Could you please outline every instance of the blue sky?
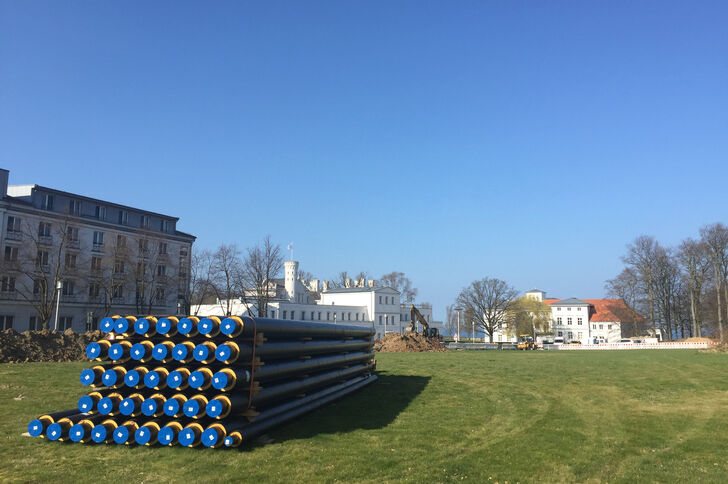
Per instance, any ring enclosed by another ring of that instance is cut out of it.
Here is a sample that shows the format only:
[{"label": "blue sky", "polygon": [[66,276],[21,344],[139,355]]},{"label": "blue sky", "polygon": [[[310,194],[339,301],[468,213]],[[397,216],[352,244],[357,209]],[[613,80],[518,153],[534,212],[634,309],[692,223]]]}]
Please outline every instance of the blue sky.
[{"label": "blue sky", "polygon": [[198,246],[212,248],[223,242],[249,247],[268,234],[283,246],[292,240],[302,268],[329,279],[341,270],[365,270],[375,276],[394,270],[406,272],[439,319],[462,287],[479,277],[500,277],[522,291],[537,287],[556,297],[602,297],[604,281],[619,273],[624,246],[637,235],[650,234],[669,246],[697,233],[699,226],[727,219],[728,125],[728,2],[561,2],[150,2],[20,2],[0,0],[0,166],[11,170],[11,184],[36,183],[181,217],[179,229],[198,235]]}]

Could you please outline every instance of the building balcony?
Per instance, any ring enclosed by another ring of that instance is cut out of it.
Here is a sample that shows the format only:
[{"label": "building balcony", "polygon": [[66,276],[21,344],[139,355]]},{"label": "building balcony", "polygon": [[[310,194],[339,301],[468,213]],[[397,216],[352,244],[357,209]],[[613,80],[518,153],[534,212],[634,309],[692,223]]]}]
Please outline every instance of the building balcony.
[{"label": "building balcony", "polygon": [[47,246],[53,245],[53,237],[51,236],[39,236],[38,239],[38,243],[42,245],[49,245]]},{"label": "building balcony", "polygon": [[67,247],[71,249],[80,249],[80,240],[78,239],[74,239],[76,240],[68,240]]},{"label": "building balcony", "polygon": [[0,300],[15,300],[19,298],[18,292],[14,291],[0,291]]},{"label": "building balcony", "polygon": [[95,243],[94,243],[92,247],[92,252],[102,253],[103,251],[103,244]]},{"label": "building balcony", "polygon": [[8,231],[10,232],[6,232],[5,238],[8,240],[14,240],[18,241],[23,239],[23,233],[19,231]]}]

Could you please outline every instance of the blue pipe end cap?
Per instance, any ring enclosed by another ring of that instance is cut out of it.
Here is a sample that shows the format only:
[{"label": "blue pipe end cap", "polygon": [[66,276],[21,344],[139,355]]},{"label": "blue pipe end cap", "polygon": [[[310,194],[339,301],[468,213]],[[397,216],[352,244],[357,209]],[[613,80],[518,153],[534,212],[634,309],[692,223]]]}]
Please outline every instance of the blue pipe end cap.
[{"label": "blue pipe end cap", "polygon": [[85,353],[87,357],[92,360],[99,357],[101,355],[102,349],[100,344],[96,342],[92,342],[87,345]]},{"label": "blue pipe end cap", "polygon": [[104,372],[101,379],[103,384],[107,386],[113,386],[117,383],[118,377],[117,373],[113,369],[109,369]]},{"label": "blue pipe end cap", "polygon": [[180,334],[186,335],[190,333],[194,327],[194,323],[191,319],[187,318],[182,318],[177,325],[177,329]]},{"label": "blue pipe end cap", "polygon": [[150,321],[145,318],[140,318],[135,321],[133,326],[135,333],[139,335],[143,335],[149,332],[151,325]]},{"label": "blue pipe end cap", "polygon": [[230,358],[232,353],[232,349],[226,344],[221,344],[223,345],[218,346],[215,353],[216,359],[221,362],[225,362]]},{"label": "blue pipe end cap", "polygon": [[190,388],[199,389],[204,383],[204,375],[199,371],[195,371],[190,374],[188,380]]},{"label": "blue pipe end cap", "polygon": [[155,328],[158,334],[166,335],[172,328],[172,321],[167,318],[160,318],[157,322]]},{"label": "blue pipe end cap", "polygon": [[124,444],[129,441],[130,435],[129,429],[125,426],[119,426],[114,430],[113,437],[114,442],[120,445]]},{"label": "blue pipe end cap", "polygon": [[138,361],[140,360],[145,356],[146,350],[144,345],[140,343],[133,344],[130,350],[130,357],[134,360]]},{"label": "blue pipe end cap", "polygon": [[161,378],[157,371],[152,370],[147,373],[144,377],[144,383],[146,387],[152,389],[158,386]]},{"label": "blue pipe end cap", "polygon": [[145,400],[142,404],[142,414],[149,417],[154,416],[157,412],[158,406],[156,400],[150,398]]},{"label": "blue pipe end cap", "polygon": [[208,347],[202,344],[198,344],[195,348],[193,352],[193,356],[195,360],[201,362],[207,359],[209,355],[209,351]]},{"label": "blue pipe end cap", "polygon": [[195,440],[195,434],[193,430],[189,428],[184,428],[180,433],[178,438],[179,442],[182,446],[192,446]]},{"label": "blue pipe end cap", "polygon": [[166,345],[162,344],[163,343],[159,343],[154,346],[154,347],[152,351],[152,356],[155,360],[159,361],[163,361],[167,356],[168,351]]},{"label": "blue pipe end cap", "polygon": [[206,406],[206,414],[213,418],[217,418],[222,414],[223,410],[223,406],[221,402],[213,398]]},{"label": "blue pipe end cap", "polygon": [[62,435],[62,429],[59,423],[53,423],[48,426],[46,433],[47,439],[54,441],[58,440]]},{"label": "blue pipe end cap", "polygon": [[228,384],[229,379],[227,374],[223,372],[218,372],[213,375],[212,382],[212,386],[217,390],[222,390],[226,388]]},{"label": "blue pipe end cap", "polygon": [[122,317],[121,318],[117,318],[114,322],[114,330],[118,333],[120,334],[128,332],[130,326],[129,322],[126,318]]},{"label": "blue pipe end cap", "polygon": [[85,436],[86,432],[84,426],[80,424],[76,424],[71,427],[69,432],[69,436],[71,441],[76,442],[80,442]]},{"label": "blue pipe end cap", "polygon": [[218,443],[219,439],[218,433],[214,429],[208,428],[202,433],[202,437],[201,439],[203,444],[207,447],[212,447]]},{"label": "blue pipe end cap", "polygon": [[223,444],[227,447],[229,447],[233,445],[234,441],[232,437],[233,436],[226,436],[223,442]]},{"label": "blue pipe end cap", "polygon": [[166,380],[167,386],[173,389],[177,389],[182,385],[184,381],[184,377],[182,375],[179,371],[176,370],[169,373]]},{"label": "blue pipe end cap", "polygon": [[115,325],[114,319],[110,317],[105,317],[100,321],[99,326],[100,330],[105,333],[110,333],[114,331]]},{"label": "blue pipe end cap", "polygon": [[141,380],[141,376],[138,370],[130,370],[125,374],[124,379],[125,385],[129,387],[136,387]]},{"label": "blue pipe end cap", "polygon": [[220,325],[220,332],[227,336],[231,335],[236,330],[237,324],[233,319],[229,318],[225,318]]},{"label": "blue pipe end cap", "polygon": [[93,398],[88,395],[83,395],[85,396],[80,397],[78,403],[78,408],[79,412],[83,413],[87,413],[93,411],[94,403]]},{"label": "blue pipe end cap", "polygon": [[203,335],[206,335],[211,333],[214,327],[213,321],[209,318],[202,318],[197,325],[198,332]]},{"label": "blue pipe end cap", "polygon": [[134,437],[137,444],[142,445],[146,445],[151,439],[151,430],[144,426],[143,426],[136,430]]},{"label": "blue pipe end cap", "polygon": [[158,442],[162,445],[169,445],[173,443],[175,439],[176,435],[175,434],[175,430],[171,427],[166,426],[161,428],[157,436]]},{"label": "blue pipe end cap", "polygon": [[163,409],[165,415],[170,416],[168,417],[173,417],[179,413],[180,409],[180,403],[176,398],[172,398],[165,401]]},{"label": "blue pipe end cap", "polygon": [[99,424],[94,427],[92,431],[91,437],[93,442],[98,443],[102,443],[106,440],[107,436],[107,430],[105,426]]},{"label": "blue pipe end cap", "polygon": [[184,344],[180,343],[176,345],[175,345],[172,351],[172,355],[175,360],[180,361],[184,360],[187,356],[188,350],[187,352],[187,348]]},{"label": "blue pipe end cap", "polygon": [[34,437],[38,437],[42,435],[44,430],[42,422],[37,419],[33,419],[28,425],[27,429],[30,436]]},{"label": "blue pipe end cap", "polygon": [[192,399],[185,402],[183,406],[183,411],[184,415],[191,418],[197,416],[200,411],[200,405],[198,401]]},{"label": "blue pipe end cap", "polygon": [[135,408],[135,404],[133,400],[129,398],[124,398],[121,402],[119,406],[119,413],[125,416],[129,416],[134,412]]},{"label": "blue pipe end cap", "polygon": [[113,410],[113,404],[112,400],[108,397],[104,397],[99,400],[97,407],[98,412],[103,415],[109,415]]},{"label": "blue pipe end cap", "polygon": [[112,360],[118,360],[122,358],[124,354],[124,349],[122,345],[118,343],[117,343],[110,345],[108,352],[109,358]]},{"label": "blue pipe end cap", "polygon": [[92,385],[95,381],[95,372],[90,368],[89,368],[82,370],[82,371],[80,375],[80,382],[84,385],[88,386]]}]

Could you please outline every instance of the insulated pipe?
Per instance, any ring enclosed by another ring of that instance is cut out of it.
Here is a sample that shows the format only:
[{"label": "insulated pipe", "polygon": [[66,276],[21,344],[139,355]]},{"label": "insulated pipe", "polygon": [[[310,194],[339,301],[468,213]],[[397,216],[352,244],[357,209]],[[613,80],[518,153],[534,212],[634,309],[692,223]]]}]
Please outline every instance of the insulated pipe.
[{"label": "insulated pipe", "polygon": [[119,335],[128,336],[133,332],[133,325],[137,318],[133,316],[128,316],[124,317],[119,317],[114,320],[114,332]]},{"label": "insulated pipe", "polygon": [[135,432],[134,437],[135,442],[139,445],[154,445],[158,440],[158,434],[164,424],[168,423],[168,419],[159,419],[157,420],[149,421],[140,426]]},{"label": "insulated pipe", "polygon": [[253,318],[246,316],[241,318],[243,328],[240,334],[245,337],[251,337],[254,331],[261,332],[268,338],[276,339],[281,338],[307,337],[324,338],[370,338],[376,331],[370,326],[360,326],[323,323],[265,318]]},{"label": "insulated pipe", "polygon": [[95,391],[83,396],[79,398],[78,403],[78,411],[82,413],[92,413],[96,411],[96,407],[98,403],[106,394],[111,393],[107,390],[100,391]]},{"label": "insulated pipe", "polygon": [[132,420],[127,420],[120,425],[114,430],[113,434],[113,438],[114,442],[120,445],[124,444],[128,445],[133,443],[133,438],[136,431],[139,427],[139,425],[136,421]]},{"label": "insulated pipe", "polygon": [[[255,355],[269,359],[275,359],[290,358],[294,356],[310,356],[319,354],[339,352],[362,351],[372,347],[374,341],[361,339],[353,340],[323,340],[301,341],[275,341],[267,342],[255,348]],[[218,361],[229,364],[239,360],[249,361],[252,357],[252,346],[248,343],[228,341],[218,345],[215,356]]]},{"label": "insulated pipe", "polygon": [[152,352],[154,348],[154,343],[148,340],[143,340],[143,341],[133,344],[130,349],[129,354],[131,359],[135,361],[144,362],[149,362],[152,358]]},{"label": "insulated pipe", "polygon": [[170,372],[166,379],[167,386],[172,389],[179,391],[182,391],[189,387],[189,377],[191,372],[188,368],[184,367],[180,367],[175,370]]},{"label": "insulated pipe", "polygon": [[127,387],[134,388],[138,389],[145,388],[144,382],[144,378],[149,371],[147,367],[143,366],[138,366],[133,369],[128,371],[124,376],[124,382]]},{"label": "insulated pipe", "polygon": [[166,340],[155,345],[152,351],[152,356],[154,360],[159,361],[163,363],[168,363],[173,361],[172,355],[172,351],[175,345],[172,341]]},{"label": "insulated pipe", "polygon": [[143,415],[149,417],[159,417],[164,415],[164,409],[165,397],[160,393],[155,393],[149,397],[144,400],[141,407]]},{"label": "insulated pipe", "polygon": [[102,361],[108,357],[108,350],[112,343],[108,340],[102,339],[101,340],[90,342],[86,347],[85,353],[88,359],[94,361]]},{"label": "insulated pipe", "polygon": [[62,418],[48,426],[46,430],[46,436],[49,440],[56,441],[66,441],[69,437],[69,431],[74,424],[89,416],[85,414],[78,414]]},{"label": "insulated pipe", "polygon": [[114,419],[106,419],[99,424],[94,427],[92,431],[91,438],[94,443],[110,443],[113,438],[113,433],[118,425]]},{"label": "insulated pipe", "polygon": [[252,422],[239,430],[233,431],[223,439],[226,447],[237,447],[244,441],[249,440],[275,426],[279,425],[311,411],[352,392],[376,380],[376,375],[372,375],[364,380],[336,392],[310,402],[304,405],[299,406],[270,418]]},{"label": "insulated pipe", "polygon": [[109,369],[108,369],[102,374],[101,381],[105,386],[112,388],[116,388],[120,387],[124,384],[124,380],[127,370],[122,366],[115,366]]},{"label": "insulated pipe", "polygon": [[220,326],[221,320],[216,316],[209,316],[201,319],[197,324],[197,329],[198,333],[207,337],[210,338],[217,336],[220,332]]},{"label": "insulated pipe", "polygon": [[195,344],[190,341],[183,341],[173,347],[172,354],[173,359],[182,363],[188,363],[193,361],[193,353],[195,348]]},{"label": "insulated pipe", "polygon": [[116,363],[121,363],[129,360],[130,356],[130,350],[132,346],[131,342],[127,340],[120,340],[113,343],[109,348],[107,352],[107,355],[109,359]]},{"label": "insulated pipe", "polygon": [[[357,352],[341,355],[329,356],[306,360],[302,360],[266,365],[255,371],[253,378],[257,381],[268,381],[288,377],[300,373],[322,370],[348,364],[353,364],[374,358],[372,353]],[[249,383],[251,375],[249,371],[243,368],[224,368],[213,375],[212,382],[215,389],[222,391],[231,391],[239,382]]]},{"label": "insulated pipe", "polygon": [[231,316],[222,320],[220,324],[220,332],[224,335],[230,338],[236,337],[242,332],[243,328],[243,322],[241,318],[237,316]]},{"label": "insulated pipe", "polygon": [[144,383],[147,388],[156,390],[160,390],[165,389],[167,385],[166,380],[170,372],[164,367],[160,366],[149,372],[144,376]]},{"label": "insulated pipe", "polygon": [[75,408],[42,415],[28,423],[27,431],[33,437],[44,437],[47,427],[59,419],[79,414],[79,410]]},{"label": "insulated pipe", "polygon": [[196,390],[201,391],[208,389],[212,385],[213,372],[209,368],[201,367],[189,374],[188,382],[190,387]]},{"label": "insulated pipe", "polygon": [[104,417],[100,415],[97,415],[93,417],[83,419],[71,427],[69,431],[69,437],[72,442],[86,443],[91,442],[92,435],[92,431],[96,424],[102,421]]},{"label": "insulated pipe", "polygon": [[204,427],[198,423],[195,422],[187,425],[179,434],[178,438],[180,445],[188,447],[196,447],[200,445],[201,441],[201,437],[204,430]]},{"label": "insulated pipe", "polygon": [[209,364],[216,361],[216,352],[217,346],[214,342],[210,341],[206,341],[199,344],[194,348],[193,353],[193,357],[195,360],[204,364]]},{"label": "insulated pipe", "polygon": [[173,316],[168,316],[159,318],[156,323],[155,328],[157,334],[169,337],[174,336],[177,332],[178,318]]},{"label": "insulated pipe", "polygon": [[205,416],[206,407],[209,401],[207,397],[201,394],[197,394],[189,398],[183,405],[183,412],[186,417],[197,419]]},{"label": "insulated pipe", "polygon": [[123,397],[120,393],[114,392],[100,399],[97,404],[97,410],[100,414],[104,415],[113,416],[118,413],[119,407]]},{"label": "insulated pipe", "polygon": [[104,373],[106,369],[103,366],[97,365],[90,368],[87,368],[82,371],[80,375],[80,380],[83,385],[94,387],[103,386],[103,383],[101,382],[101,378]]},{"label": "insulated pipe", "polygon": [[146,316],[146,317],[137,319],[134,323],[133,326],[134,333],[141,336],[149,338],[156,334],[156,328],[157,318],[153,316]]},{"label": "insulated pipe", "polygon": [[157,438],[160,445],[170,446],[174,445],[177,440],[179,433],[183,430],[183,426],[177,421],[171,421],[161,428],[157,434]]},{"label": "insulated pipe", "polygon": [[180,319],[176,326],[177,332],[187,337],[193,337],[198,334],[197,325],[199,318],[193,316],[190,316]]},{"label": "insulated pipe", "polygon": [[178,393],[167,399],[165,401],[163,405],[163,411],[166,416],[176,418],[183,416],[183,406],[188,398],[184,394]]},{"label": "insulated pipe", "polygon": [[135,417],[140,415],[142,410],[142,404],[144,401],[144,396],[139,393],[133,393],[127,397],[122,400],[119,405],[119,414],[128,417]]}]

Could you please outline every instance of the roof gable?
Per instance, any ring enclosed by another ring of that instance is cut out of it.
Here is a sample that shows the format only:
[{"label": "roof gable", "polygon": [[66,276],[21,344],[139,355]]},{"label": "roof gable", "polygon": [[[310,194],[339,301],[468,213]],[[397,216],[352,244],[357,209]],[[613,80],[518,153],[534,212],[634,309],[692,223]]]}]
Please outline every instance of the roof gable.
[{"label": "roof gable", "polygon": [[644,322],[645,318],[632,309],[628,307],[624,300],[620,299],[588,299],[587,302],[593,306],[593,313],[590,313],[590,322]]}]

